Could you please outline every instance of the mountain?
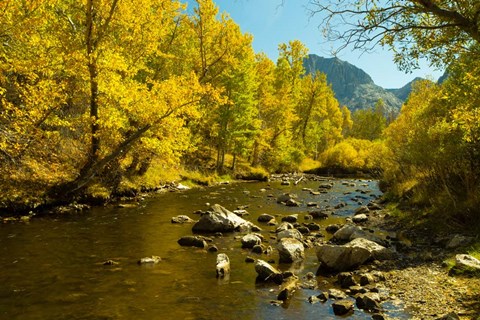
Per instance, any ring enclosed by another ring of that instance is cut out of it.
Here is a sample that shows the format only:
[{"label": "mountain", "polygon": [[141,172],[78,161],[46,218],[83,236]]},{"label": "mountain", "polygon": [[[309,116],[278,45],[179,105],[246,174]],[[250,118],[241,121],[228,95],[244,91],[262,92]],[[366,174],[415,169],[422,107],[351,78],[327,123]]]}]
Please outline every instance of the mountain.
[{"label": "mountain", "polygon": [[398,113],[404,100],[400,98],[405,95],[403,88],[394,90],[399,90],[399,97],[391,91],[393,90],[387,90],[375,84],[369,75],[361,69],[345,61],[335,58],[324,58],[310,53],[304,60],[304,64],[307,74],[314,73],[318,71],[326,74],[327,80],[331,85],[336,97],[342,105],[346,105],[352,112],[358,109],[373,108],[378,100],[382,98],[387,112],[391,112]]},{"label": "mountain", "polygon": [[386,91],[393,93],[398,99],[402,101],[406,101],[412,90],[412,86],[414,82],[422,80],[424,80],[423,78],[417,77],[416,78],[401,88],[397,89],[386,89]]}]

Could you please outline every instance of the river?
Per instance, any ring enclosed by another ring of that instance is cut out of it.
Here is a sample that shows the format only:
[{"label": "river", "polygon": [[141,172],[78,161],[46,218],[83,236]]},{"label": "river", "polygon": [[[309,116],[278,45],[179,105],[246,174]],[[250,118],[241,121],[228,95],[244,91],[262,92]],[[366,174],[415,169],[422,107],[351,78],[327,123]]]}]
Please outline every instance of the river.
[{"label": "river", "polygon": [[[247,255],[278,261],[278,253],[273,253],[271,257],[257,256],[242,248],[240,240],[231,235],[213,238],[215,245],[230,257],[232,269],[229,280],[217,280],[215,276],[216,254],[201,249],[180,247],[176,242],[180,237],[191,234],[191,224],[177,225],[170,222],[171,217],[184,214],[198,220],[193,211],[208,209],[207,203],[217,203],[231,210],[245,205],[250,215],[245,218],[262,227],[264,236],[274,245],[270,232],[272,228],[255,221],[262,212],[281,216],[298,213],[300,223],[308,210],[306,203],[315,202],[322,206],[333,206],[342,202],[347,205],[336,211],[336,215],[325,220],[315,221],[323,226],[344,221],[359,205],[367,203],[381,194],[376,181],[362,180],[349,180],[353,185],[342,184],[342,180],[334,180],[334,187],[328,193],[313,195],[301,189],[306,188],[318,189],[319,181],[303,181],[297,185],[283,186],[279,182],[263,183],[238,183],[180,192],[168,192],[147,197],[139,206],[131,208],[99,207],[78,215],[34,218],[28,223],[5,223],[0,225],[0,319],[249,319],[334,319],[331,302],[310,304],[307,298],[331,287],[333,279],[318,277],[319,290],[299,289],[286,307],[271,304],[278,292],[276,285],[259,285],[255,283],[256,275],[253,264],[244,262]],[[294,271],[301,277],[308,272],[316,272],[319,265],[313,249],[307,249],[305,262]],[[276,203],[276,196],[286,192],[295,193],[304,204],[293,208]],[[137,265],[139,258],[153,255],[163,257],[158,265]],[[387,315],[391,317],[409,318],[399,307],[386,305]],[[370,319],[371,315],[355,308],[353,319]],[[111,266],[102,265],[105,260],[114,260],[119,264]],[[274,264],[284,272],[291,266]]]}]

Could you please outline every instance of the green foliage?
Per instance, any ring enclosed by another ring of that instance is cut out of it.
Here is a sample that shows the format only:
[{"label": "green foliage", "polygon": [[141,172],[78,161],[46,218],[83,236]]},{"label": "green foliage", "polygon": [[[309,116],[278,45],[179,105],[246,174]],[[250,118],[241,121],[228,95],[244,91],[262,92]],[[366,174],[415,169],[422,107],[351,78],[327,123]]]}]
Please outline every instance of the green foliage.
[{"label": "green foliage", "polygon": [[355,111],[352,117],[352,126],[350,130],[348,130],[348,135],[355,138],[362,139],[370,140],[372,141],[380,138],[386,126],[386,119],[384,113],[383,101],[379,100],[376,105],[374,109],[362,109]]}]

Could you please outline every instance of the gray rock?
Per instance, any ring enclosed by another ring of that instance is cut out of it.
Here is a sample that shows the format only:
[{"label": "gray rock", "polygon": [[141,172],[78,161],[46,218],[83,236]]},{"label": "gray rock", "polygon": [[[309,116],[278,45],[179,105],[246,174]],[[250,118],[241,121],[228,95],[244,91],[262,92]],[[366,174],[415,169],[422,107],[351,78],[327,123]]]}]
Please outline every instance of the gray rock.
[{"label": "gray rock", "polygon": [[318,299],[323,302],[327,301],[329,299],[329,295],[328,292],[321,292],[318,296],[317,294]]},{"label": "gray rock", "polygon": [[338,300],[345,299],[347,298],[347,294],[341,290],[336,289],[332,288],[328,290],[328,295],[330,299]]},{"label": "gray rock", "polygon": [[255,262],[255,259],[252,257],[248,256],[245,258],[245,262],[247,263],[251,263]]},{"label": "gray rock", "polygon": [[310,233],[310,229],[308,227],[304,226],[300,226],[296,228],[302,235],[308,235]]},{"label": "gray rock", "polygon": [[231,232],[241,230],[247,230],[253,227],[260,229],[250,222],[243,219],[232,212],[217,204],[212,206],[212,212],[207,212],[206,214],[202,215],[200,219],[197,223],[193,225],[192,230],[194,232],[204,232],[208,233],[223,232]]},{"label": "gray rock", "polygon": [[281,221],[284,222],[288,222],[293,223],[297,222],[298,218],[298,214],[292,214],[294,215],[290,215],[282,217]]},{"label": "gray rock", "polygon": [[368,221],[368,218],[366,214],[359,214],[357,215],[356,215],[352,217],[352,221],[355,223],[362,223]]},{"label": "gray rock", "polygon": [[314,304],[317,303],[322,301],[317,297],[319,296],[311,296],[308,298],[308,302],[311,304]]},{"label": "gray rock", "polygon": [[241,241],[242,245],[242,248],[247,248],[251,249],[252,248],[256,245],[260,245],[262,241],[262,240],[258,235],[254,234],[248,234],[244,236],[243,236]]},{"label": "gray rock", "polygon": [[332,213],[331,211],[323,210],[314,210],[307,213],[310,215],[315,219],[324,219],[328,218],[331,214]]},{"label": "gray rock", "polygon": [[330,224],[332,225],[328,225],[325,229],[328,233],[333,233],[337,232],[341,227],[342,229],[342,226],[338,224]]},{"label": "gray rock", "polygon": [[213,245],[212,245],[208,247],[207,251],[210,252],[218,252],[219,250],[217,246]]},{"label": "gray rock", "polygon": [[366,285],[373,284],[375,283],[375,279],[373,275],[369,273],[365,273],[367,274],[362,274],[360,277],[360,285],[364,286]]},{"label": "gray rock", "polygon": [[322,183],[321,185],[320,183],[319,189],[329,189],[333,188],[333,183]]},{"label": "gray rock", "polygon": [[299,202],[298,202],[294,199],[290,199],[286,201],[285,204],[286,206],[291,207],[296,207],[300,206]]},{"label": "gray rock", "polygon": [[171,223],[177,224],[190,223],[195,223],[196,221],[185,215],[178,215],[180,216],[172,217],[171,219]]},{"label": "gray rock", "polygon": [[328,270],[339,271],[345,271],[350,270],[372,259],[382,260],[394,258],[394,253],[390,250],[376,243],[366,239],[361,238],[357,238],[345,245],[336,245],[322,244],[317,246],[316,251],[318,260],[322,263],[321,267]]},{"label": "gray rock", "polygon": [[339,283],[342,288],[346,289],[352,286],[357,286],[358,284],[354,277],[352,273],[348,272],[343,272],[337,275],[337,282]]},{"label": "gray rock", "polygon": [[253,246],[251,251],[252,253],[261,254],[263,253],[265,249],[263,245],[259,244]]},{"label": "gray rock", "polygon": [[238,210],[233,210],[233,213],[240,217],[243,217],[250,214],[245,210],[243,209],[236,209]]},{"label": "gray rock", "polygon": [[228,275],[230,274],[230,263],[229,258],[226,254],[222,253],[221,253],[217,255],[216,266],[216,277],[219,278],[223,278]]},{"label": "gray rock", "polygon": [[279,252],[279,262],[289,263],[303,260],[305,256],[303,243],[296,239],[290,238],[282,238],[278,244],[277,248]]},{"label": "gray rock", "polygon": [[282,222],[276,229],[276,233],[278,233],[284,230],[294,229],[294,227],[291,223],[287,222]]},{"label": "gray rock", "polygon": [[340,315],[345,315],[352,311],[353,311],[354,305],[354,304],[351,300],[343,299],[344,300],[335,301],[332,305],[333,310],[335,315],[342,316]]},{"label": "gray rock", "polygon": [[157,263],[161,262],[161,257],[157,256],[153,256],[149,257],[146,257],[142,258],[137,261],[138,264],[159,264]]},{"label": "gray rock", "polygon": [[335,232],[332,238],[336,241],[343,242],[347,242],[351,240],[352,235],[356,232],[363,232],[363,231],[360,227],[350,224],[346,224]]},{"label": "gray rock", "polygon": [[277,233],[277,240],[280,240],[284,238],[293,238],[299,240],[303,240],[303,236],[300,231],[299,231],[296,229],[286,229],[288,230],[284,230]]},{"label": "gray rock", "polygon": [[383,246],[387,243],[384,240],[378,237],[371,233],[364,231],[361,227],[351,224],[347,224],[334,233],[332,240],[337,243],[344,243],[359,238],[367,239],[371,241],[375,242]]},{"label": "gray rock", "polygon": [[445,247],[448,249],[452,249],[457,248],[462,246],[466,246],[470,244],[472,240],[472,238],[457,234],[456,234],[448,241]]},{"label": "gray rock", "polygon": [[183,246],[196,247],[201,248],[205,248],[207,247],[207,243],[203,237],[199,236],[184,236],[177,241],[179,245]]},{"label": "gray rock", "polygon": [[322,227],[318,224],[313,222],[306,224],[306,227],[311,231],[319,231],[321,228]]},{"label": "gray rock", "polygon": [[265,214],[261,214],[257,219],[258,222],[263,222],[267,223],[272,220],[276,218],[275,217],[271,215],[264,213]]},{"label": "gray rock", "polygon": [[294,194],[285,193],[285,194],[280,195],[277,199],[277,203],[285,203],[289,200],[295,199],[298,197]]},{"label": "gray rock", "polygon": [[282,283],[283,279],[283,276],[281,272],[275,268],[265,261],[260,259],[258,259],[255,263],[255,270],[257,273],[257,279],[260,281],[272,281],[278,284]]},{"label": "gray rock", "polygon": [[370,202],[367,206],[369,210],[379,210],[383,209],[382,206],[374,202]]},{"label": "gray rock", "polygon": [[359,309],[362,309],[371,312],[377,312],[381,310],[380,301],[380,297],[378,293],[368,292],[369,293],[359,294],[356,298],[356,304]]},{"label": "gray rock", "polygon": [[365,213],[369,213],[370,211],[367,206],[362,206],[358,208],[354,211],[354,215],[364,214]]},{"label": "gray rock", "polygon": [[470,255],[464,254],[457,254],[455,257],[455,266],[450,270],[450,274],[468,273],[469,274],[479,274],[480,276],[480,260],[477,259]]}]

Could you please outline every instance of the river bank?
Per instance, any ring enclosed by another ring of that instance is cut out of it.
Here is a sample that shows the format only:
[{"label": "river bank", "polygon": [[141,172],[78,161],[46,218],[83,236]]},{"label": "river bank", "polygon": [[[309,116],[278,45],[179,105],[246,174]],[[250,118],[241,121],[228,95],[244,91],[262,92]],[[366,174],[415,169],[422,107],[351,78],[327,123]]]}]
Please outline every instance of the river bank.
[{"label": "river bank", "polygon": [[[398,248],[401,253],[401,259],[394,260],[378,265],[378,269],[384,272],[386,279],[385,285],[389,288],[391,295],[401,300],[416,319],[478,319],[480,315],[480,277],[466,274],[462,275],[451,275],[449,272],[456,254],[465,254],[478,238],[473,234],[457,229],[456,231],[438,230],[438,223],[426,220],[422,223],[407,220],[393,215],[387,209],[375,215],[371,215],[369,221],[364,225],[370,228],[378,228],[396,233],[402,237],[407,245]],[[453,243],[454,238],[461,239],[463,236],[464,242]],[[441,318],[449,314],[451,317]]]}]

